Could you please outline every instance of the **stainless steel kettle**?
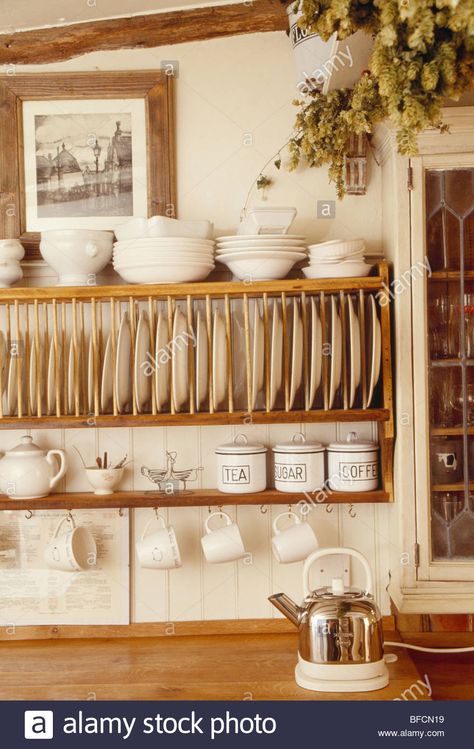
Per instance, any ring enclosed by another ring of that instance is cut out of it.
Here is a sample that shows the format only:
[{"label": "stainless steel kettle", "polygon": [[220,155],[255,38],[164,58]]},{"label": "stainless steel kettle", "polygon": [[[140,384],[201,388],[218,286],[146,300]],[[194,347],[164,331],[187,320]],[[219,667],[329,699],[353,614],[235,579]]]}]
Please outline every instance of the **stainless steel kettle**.
[{"label": "stainless steel kettle", "polygon": [[[372,595],[372,573],[367,559],[359,552],[350,548],[326,548],[315,551],[306,559],[303,570],[304,601],[300,607],[284,593],[272,595],[269,599],[273,605],[291,621],[299,629],[299,654],[301,659],[309,664],[368,664],[383,661],[383,632],[381,615]],[[366,584],[364,592],[355,588],[345,589],[341,579],[333,579],[332,586],[311,591],[309,579],[310,567],[321,557],[335,554],[350,555],[360,561],[364,568],[366,576]]]}]

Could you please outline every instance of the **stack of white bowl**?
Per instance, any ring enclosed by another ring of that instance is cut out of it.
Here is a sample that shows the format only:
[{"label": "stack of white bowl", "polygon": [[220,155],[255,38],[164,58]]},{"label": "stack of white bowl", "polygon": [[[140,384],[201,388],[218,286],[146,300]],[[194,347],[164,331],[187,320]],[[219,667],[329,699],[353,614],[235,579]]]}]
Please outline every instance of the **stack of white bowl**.
[{"label": "stack of white bowl", "polygon": [[364,261],[365,242],[361,238],[352,240],[333,240],[309,246],[309,265],[303,268],[304,275],[309,279],[367,276],[372,266]]},{"label": "stack of white bowl", "polygon": [[225,236],[217,239],[217,246],[216,259],[227,266],[236,278],[240,280],[264,281],[284,278],[295,264],[307,257],[306,238],[296,235],[266,234],[254,235]]},{"label": "stack of white bowl", "polygon": [[159,216],[148,219],[134,219],[115,228],[115,233],[118,240],[114,245],[113,260],[114,269],[126,282],[141,284],[164,283],[184,283],[204,280],[214,268],[214,252],[215,242],[209,238],[212,234],[212,224],[207,221],[186,222]]}]

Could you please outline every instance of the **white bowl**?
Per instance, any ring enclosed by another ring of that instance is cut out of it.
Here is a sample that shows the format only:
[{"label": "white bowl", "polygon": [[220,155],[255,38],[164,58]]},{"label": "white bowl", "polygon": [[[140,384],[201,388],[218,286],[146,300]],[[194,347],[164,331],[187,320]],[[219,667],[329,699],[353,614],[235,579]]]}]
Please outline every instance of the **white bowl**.
[{"label": "white bowl", "polygon": [[237,229],[238,235],[246,235],[255,233],[260,234],[267,234],[271,232],[283,235],[287,233],[290,227],[293,222],[297,212],[296,208],[262,207],[257,207],[249,210],[246,216]]},{"label": "white bowl", "polygon": [[218,237],[215,241],[219,244],[234,243],[247,243],[254,240],[258,242],[262,242],[270,240],[275,240],[277,243],[291,241],[297,243],[301,241],[305,243],[307,239],[302,235],[295,235],[291,234],[283,236],[280,234],[271,234],[261,235],[256,234],[252,235],[244,235],[240,236],[236,235],[231,235]]},{"label": "white bowl", "polygon": [[16,260],[18,261],[23,259],[25,252],[23,247],[19,240],[15,239],[6,239],[4,240],[0,240],[0,258],[7,260]]},{"label": "white bowl", "polygon": [[[222,256],[217,259],[227,266],[234,276],[241,280],[247,280],[251,279],[255,281],[271,280],[285,278],[295,263],[299,259],[295,253],[291,253],[284,257],[280,255],[276,256],[263,255],[257,256],[253,255],[247,256],[241,254]],[[306,255],[301,255],[302,260]]]},{"label": "white bowl", "polygon": [[209,274],[214,267],[213,263],[209,265],[201,264],[197,266],[194,264],[186,263],[170,265],[164,265],[161,263],[153,265],[147,264],[137,264],[125,267],[115,268],[117,272],[123,279],[129,283],[138,284],[165,284],[186,283],[204,280]]},{"label": "white bowl", "polygon": [[365,244],[363,239],[343,240],[338,240],[336,239],[321,243],[309,245],[308,250],[315,258],[341,257],[362,251],[363,252],[365,248]]},{"label": "white bowl", "polygon": [[[233,260],[245,261],[246,260],[260,260],[264,262],[270,262],[275,255],[274,253],[270,253],[263,251],[248,251],[246,252],[227,252],[219,254],[216,258],[220,261]],[[275,259],[282,260],[292,261],[294,264],[300,260],[307,259],[306,253],[302,252],[279,252]]]},{"label": "white bowl", "polygon": [[312,265],[302,269],[305,276],[310,279],[333,278],[363,277],[368,275],[373,265],[358,261],[356,262],[350,262],[330,264]]},{"label": "white bowl", "polygon": [[116,237],[119,241],[128,240],[139,238],[155,238],[160,237],[169,238],[178,237],[208,239],[212,238],[213,224],[208,221],[183,221],[162,216],[154,216],[150,218],[135,218],[117,225],[114,228]]},{"label": "white bowl", "polygon": [[230,253],[234,254],[239,253],[272,253],[304,253],[306,256],[306,249],[304,245],[298,246],[293,246],[289,245],[285,246],[269,246],[257,247],[250,245],[239,245],[241,246],[229,247],[219,247],[216,254],[219,255]]},{"label": "white bowl", "polygon": [[308,256],[309,258],[310,264],[338,264],[350,262],[363,262],[364,258],[364,252],[360,252],[353,255],[347,256],[340,258],[336,258],[332,257],[330,258],[319,258],[312,256],[310,252]]},{"label": "white bowl", "polygon": [[161,216],[154,216],[148,220],[149,237],[169,237],[192,238],[211,239],[213,232],[213,223],[206,220],[189,221],[179,220]]},{"label": "white bowl", "polygon": [[95,489],[94,494],[99,495],[111,495],[120,482],[123,476],[124,468],[111,468],[101,469],[93,467],[87,467],[85,470],[87,479],[93,488]]},{"label": "white bowl", "polygon": [[40,250],[43,257],[59,276],[58,285],[62,286],[79,285],[95,285],[95,277],[109,262],[112,256],[113,238],[112,232],[88,230],[58,230],[42,232],[40,246]]},{"label": "white bowl", "polygon": [[113,246],[117,248],[134,247],[148,248],[153,247],[159,247],[163,248],[168,247],[183,246],[205,248],[214,247],[215,244],[213,240],[186,238],[177,237],[175,238],[147,238],[128,240],[117,242]]}]

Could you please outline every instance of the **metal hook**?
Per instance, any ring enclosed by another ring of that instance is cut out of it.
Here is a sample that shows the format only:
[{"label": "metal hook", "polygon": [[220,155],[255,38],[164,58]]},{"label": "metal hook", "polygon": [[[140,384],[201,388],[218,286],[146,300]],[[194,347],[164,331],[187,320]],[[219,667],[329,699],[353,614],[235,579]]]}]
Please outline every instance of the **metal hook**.
[{"label": "metal hook", "polygon": [[261,514],[267,514],[269,508],[262,504],[260,507],[260,510]]},{"label": "metal hook", "polygon": [[331,504],[327,504],[326,507],[326,512],[328,513],[332,513],[333,509],[333,505]]},{"label": "metal hook", "polygon": [[158,508],[157,506],[153,508],[156,517],[158,520],[160,516],[159,515],[159,506]]},{"label": "metal hook", "polygon": [[288,517],[291,518],[292,509],[292,505],[290,503],[288,506]]},{"label": "metal hook", "polygon": [[349,506],[349,507],[348,511],[351,518],[355,518],[357,516],[357,512],[354,510],[352,502]]},{"label": "metal hook", "polygon": [[211,506],[208,506],[208,513],[210,514],[212,513],[212,509]]},{"label": "metal hook", "polygon": [[32,518],[34,513],[30,510],[27,510],[25,513],[25,518],[28,520]]},{"label": "metal hook", "polygon": [[123,517],[124,516],[123,509],[124,508],[120,507],[118,512],[119,516],[119,517]]},{"label": "metal hook", "polygon": [[69,510],[66,518],[67,522],[73,522],[73,517],[72,512],[73,511]]}]

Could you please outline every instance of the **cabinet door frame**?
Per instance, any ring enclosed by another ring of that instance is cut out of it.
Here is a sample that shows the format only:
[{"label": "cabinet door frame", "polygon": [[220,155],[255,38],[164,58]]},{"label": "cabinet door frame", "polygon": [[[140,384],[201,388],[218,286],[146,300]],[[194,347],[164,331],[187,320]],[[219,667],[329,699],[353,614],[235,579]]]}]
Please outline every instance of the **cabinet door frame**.
[{"label": "cabinet door frame", "polygon": [[[429,361],[427,341],[428,329],[427,298],[427,284],[425,279],[422,284],[413,284],[412,289],[412,299],[413,311],[422,310],[423,314],[415,315],[413,329],[414,397],[414,444],[417,541],[419,545],[419,565],[417,569],[417,578],[418,582],[433,581],[474,581],[474,558],[470,561],[432,561],[431,556],[430,483],[429,426],[429,406],[428,367]],[[424,154],[411,159],[413,179],[413,188],[411,192],[411,233],[412,265],[422,262],[426,256],[425,205],[425,171],[429,169],[441,169],[474,168],[474,147],[470,145],[470,151],[465,150],[463,142],[459,142],[459,153],[452,149],[457,141],[454,135],[454,142],[451,138],[449,153]]]}]

